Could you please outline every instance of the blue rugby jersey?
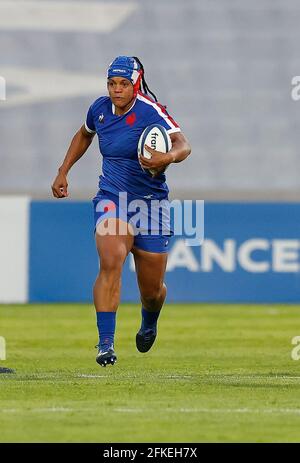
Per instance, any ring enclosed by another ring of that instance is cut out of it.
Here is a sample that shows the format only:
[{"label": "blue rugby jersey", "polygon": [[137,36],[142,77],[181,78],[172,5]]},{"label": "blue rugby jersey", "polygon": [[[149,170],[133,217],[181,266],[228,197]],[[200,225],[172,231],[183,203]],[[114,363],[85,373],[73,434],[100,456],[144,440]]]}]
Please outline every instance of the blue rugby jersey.
[{"label": "blue rugby jersey", "polygon": [[166,178],[164,172],[153,179],[149,172],[144,172],[139,163],[137,151],[138,141],[144,129],[151,124],[159,124],[165,127],[169,134],[180,131],[178,124],[170,117],[165,108],[139,91],[132,107],[123,115],[116,115],[114,106],[108,96],[98,98],[89,108],[85,124],[86,130],[91,133],[97,133],[99,141],[99,148],[103,157],[102,174],[99,178],[99,188],[117,194],[121,191],[125,191],[129,194],[141,198],[162,199],[167,197],[169,192],[166,182]]}]

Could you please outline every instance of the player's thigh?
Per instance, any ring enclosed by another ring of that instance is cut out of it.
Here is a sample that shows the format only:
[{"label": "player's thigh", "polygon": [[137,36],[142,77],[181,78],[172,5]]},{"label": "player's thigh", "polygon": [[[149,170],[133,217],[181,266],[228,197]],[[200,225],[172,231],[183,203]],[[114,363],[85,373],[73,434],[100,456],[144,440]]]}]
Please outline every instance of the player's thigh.
[{"label": "player's thigh", "polygon": [[168,256],[168,253],[158,253],[145,251],[135,247],[131,250],[134,256],[137,279],[140,290],[142,294],[147,295],[154,295],[161,291],[163,285]]},{"label": "player's thigh", "polygon": [[134,239],[130,225],[120,219],[110,218],[103,221],[97,228],[95,235],[96,244],[100,262],[100,270],[113,270],[120,269],[123,265],[126,257],[132,248]]}]

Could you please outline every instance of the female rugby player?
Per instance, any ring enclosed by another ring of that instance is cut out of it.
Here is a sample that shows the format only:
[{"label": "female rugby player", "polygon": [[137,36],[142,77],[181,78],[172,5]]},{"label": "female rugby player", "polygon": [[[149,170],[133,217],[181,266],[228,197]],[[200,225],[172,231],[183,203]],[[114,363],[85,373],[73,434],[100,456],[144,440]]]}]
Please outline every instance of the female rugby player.
[{"label": "female rugby player", "polygon": [[[153,200],[168,200],[168,188],[165,182],[165,170],[169,164],[183,161],[191,152],[189,144],[178,125],[158,102],[156,97],[150,90],[145,80],[143,65],[137,57],[118,56],[110,65],[107,72],[107,86],[109,96],[100,97],[89,108],[85,124],[78,130],[73,139],[52,186],[53,195],[57,198],[63,198],[68,196],[67,174],[74,163],[80,159],[89,147],[96,133],[99,139],[99,146],[103,159],[102,174],[99,178],[99,191],[93,200],[95,221],[95,239],[100,261],[100,270],[94,285],[94,298],[99,336],[98,353],[95,361],[102,366],[115,363],[117,359],[114,349],[114,339],[116,320],[116,313],[120,300],[121,277],[122,267],[129,252],[133,253],[142,306],[141,313],[141,326],[136,336],[136,347],[141,352],[147,352],[154,343],[157,333],[157,321],[166,296],[166,287],[164,277],[167,261],[170,233],[164,234],[159,223],[159,233],[135,234],[130,221],[132,215],[120,202],[120,193],[126,192],[128,202],[141,199],[148,204]],[[172,149],[164,154],[147,147],[147,151],[151,154],[151,159],[139,158],[137,152],[138,141],[144,129],[151,124],[163,125],[171,137]],[[151,175],[149,169],[154,170],[155,174]],[[148,97],[149,92],[154,99]],[[114,229],[114,233],[106,232]]]}]

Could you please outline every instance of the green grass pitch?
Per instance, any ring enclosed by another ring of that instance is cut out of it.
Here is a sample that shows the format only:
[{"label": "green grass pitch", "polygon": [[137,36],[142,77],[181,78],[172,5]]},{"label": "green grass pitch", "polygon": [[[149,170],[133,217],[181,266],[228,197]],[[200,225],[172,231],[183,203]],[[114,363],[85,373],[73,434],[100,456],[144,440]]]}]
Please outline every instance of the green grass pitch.
[{"label": "green grass pitch", "polygon": [[169,304],[164,307],[160,320],[158,340],[147,354],[137,353],[135,346],[135,335],[140,323],[140,310],[138,305],[123,304],[119,309],[117,323],[116,350],[119,362],[113,367],[100,368],[95,361],[97,339],[94,310],[91,305],[52,305],[0,306],[0,335],[7,339],[7,360],[0,362],[1,366],[15,368],[15,374],[0,376],[0,442],[273,442],[300,442],[300,362],[291,359],[292,338],[300,334],[300,306],[276,305],[249,305]]}]

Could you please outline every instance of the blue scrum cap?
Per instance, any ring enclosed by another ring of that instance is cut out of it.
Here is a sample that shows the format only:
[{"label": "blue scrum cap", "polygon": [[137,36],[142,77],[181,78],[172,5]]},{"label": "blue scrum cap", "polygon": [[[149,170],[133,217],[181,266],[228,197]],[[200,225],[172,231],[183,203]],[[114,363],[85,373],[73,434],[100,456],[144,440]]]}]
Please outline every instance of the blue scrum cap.
[{"label": "blue scrum cap", "polygon": [[136,84],[141,76],[141,67],[133,57],[123,56],[118,56],[109,66],[107,73],[107,78],[116,77],[122,77],[127,79],[134,85]]}]

